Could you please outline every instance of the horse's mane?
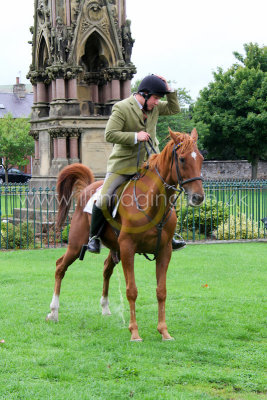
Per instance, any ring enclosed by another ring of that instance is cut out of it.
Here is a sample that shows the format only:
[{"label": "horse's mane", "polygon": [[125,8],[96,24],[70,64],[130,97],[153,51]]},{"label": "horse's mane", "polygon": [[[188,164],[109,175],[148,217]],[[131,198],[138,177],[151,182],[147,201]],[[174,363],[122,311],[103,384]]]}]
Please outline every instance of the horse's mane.
[{"label": "horse's mane", "polygon": [[[169,160],[174,145],[174,141],[171,139],[166,145],[163,150],[159,154],[155,154],[151,155],[148,161],[149,168],[152,169],[156,167],[162,169],[163,168],[169,167]],[[186,133],[183,133],[177,132],[176,135],[179,140],[180,145],[179,152],[181,154],[185,154],[186,152],[193,151],[193,147],[195,143],[190,135]]]}]

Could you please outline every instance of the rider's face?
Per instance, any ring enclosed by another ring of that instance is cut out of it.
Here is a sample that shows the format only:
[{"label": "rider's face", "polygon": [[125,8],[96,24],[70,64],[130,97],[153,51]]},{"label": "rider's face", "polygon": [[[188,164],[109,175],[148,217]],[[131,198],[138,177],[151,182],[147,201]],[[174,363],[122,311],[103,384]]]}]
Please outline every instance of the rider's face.
[{"label": "rider's face", "polygon": [[158,105],[160,98],[160,96],[154,95],[155,94],[151,95],[147,102],[147,108],[149,111],[153,109],[156,105]]}]

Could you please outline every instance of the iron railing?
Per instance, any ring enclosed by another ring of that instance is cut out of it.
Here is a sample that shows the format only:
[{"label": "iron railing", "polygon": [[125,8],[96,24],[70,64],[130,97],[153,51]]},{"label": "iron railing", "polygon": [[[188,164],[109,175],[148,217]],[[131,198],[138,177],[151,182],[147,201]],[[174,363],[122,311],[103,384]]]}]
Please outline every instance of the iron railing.
[{"label": "iron railing", "polygon": [[[185,195],[180,197],[176,207],[177,217],[177,231],[186,241],[212,240],[267,239],[267,180],[247,181],[228,180],[226,181],[207,181],[203,183],[205,194],[205,200],[202,206],[194,208],[188,207]],[[69,223],[75,207],[73,200],[64,230],[56,230],[56,220],[58,204],[55,188],[51,189],[47,188],[31,189],[26,185],[14,184],[0,186],[0,249],[31,248],[66,246],[68,237]]]}]

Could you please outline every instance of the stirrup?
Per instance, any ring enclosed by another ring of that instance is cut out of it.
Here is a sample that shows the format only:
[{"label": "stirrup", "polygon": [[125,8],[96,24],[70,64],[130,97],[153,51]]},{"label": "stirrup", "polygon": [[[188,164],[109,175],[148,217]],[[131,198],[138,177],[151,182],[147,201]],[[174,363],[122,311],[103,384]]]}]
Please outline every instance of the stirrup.
[{"label": "stirrup", "polygon": [[100,252],[100,241],[99,237],[95,236],[94,235],[91,239],[90,237],[87,247],[87,249],[89,252],[99,254]]},{"label": "stirrup", "polygon": [[[176,233],[175,233],[172,239],[172,250],[175,251],[179,250],[185,247],[186,245],[186,243],[181,236]],[[177,236],[180,240],[175,239]]]}]

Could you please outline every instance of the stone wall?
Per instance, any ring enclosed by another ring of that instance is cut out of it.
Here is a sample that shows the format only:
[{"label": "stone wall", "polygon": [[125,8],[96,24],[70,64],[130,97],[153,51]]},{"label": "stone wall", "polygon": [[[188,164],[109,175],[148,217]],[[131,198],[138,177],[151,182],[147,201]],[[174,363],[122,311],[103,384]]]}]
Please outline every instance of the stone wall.
[{"label": "stone wall", "polygon": [[[227,179],[251,179],[251,164],[244,160],[245,161],[204,161],[202,169],[202,172],[204,179],[222,179],[220,180]],[[258,167],[258,179],[267,179],[267,161],[260,161]]]}]

